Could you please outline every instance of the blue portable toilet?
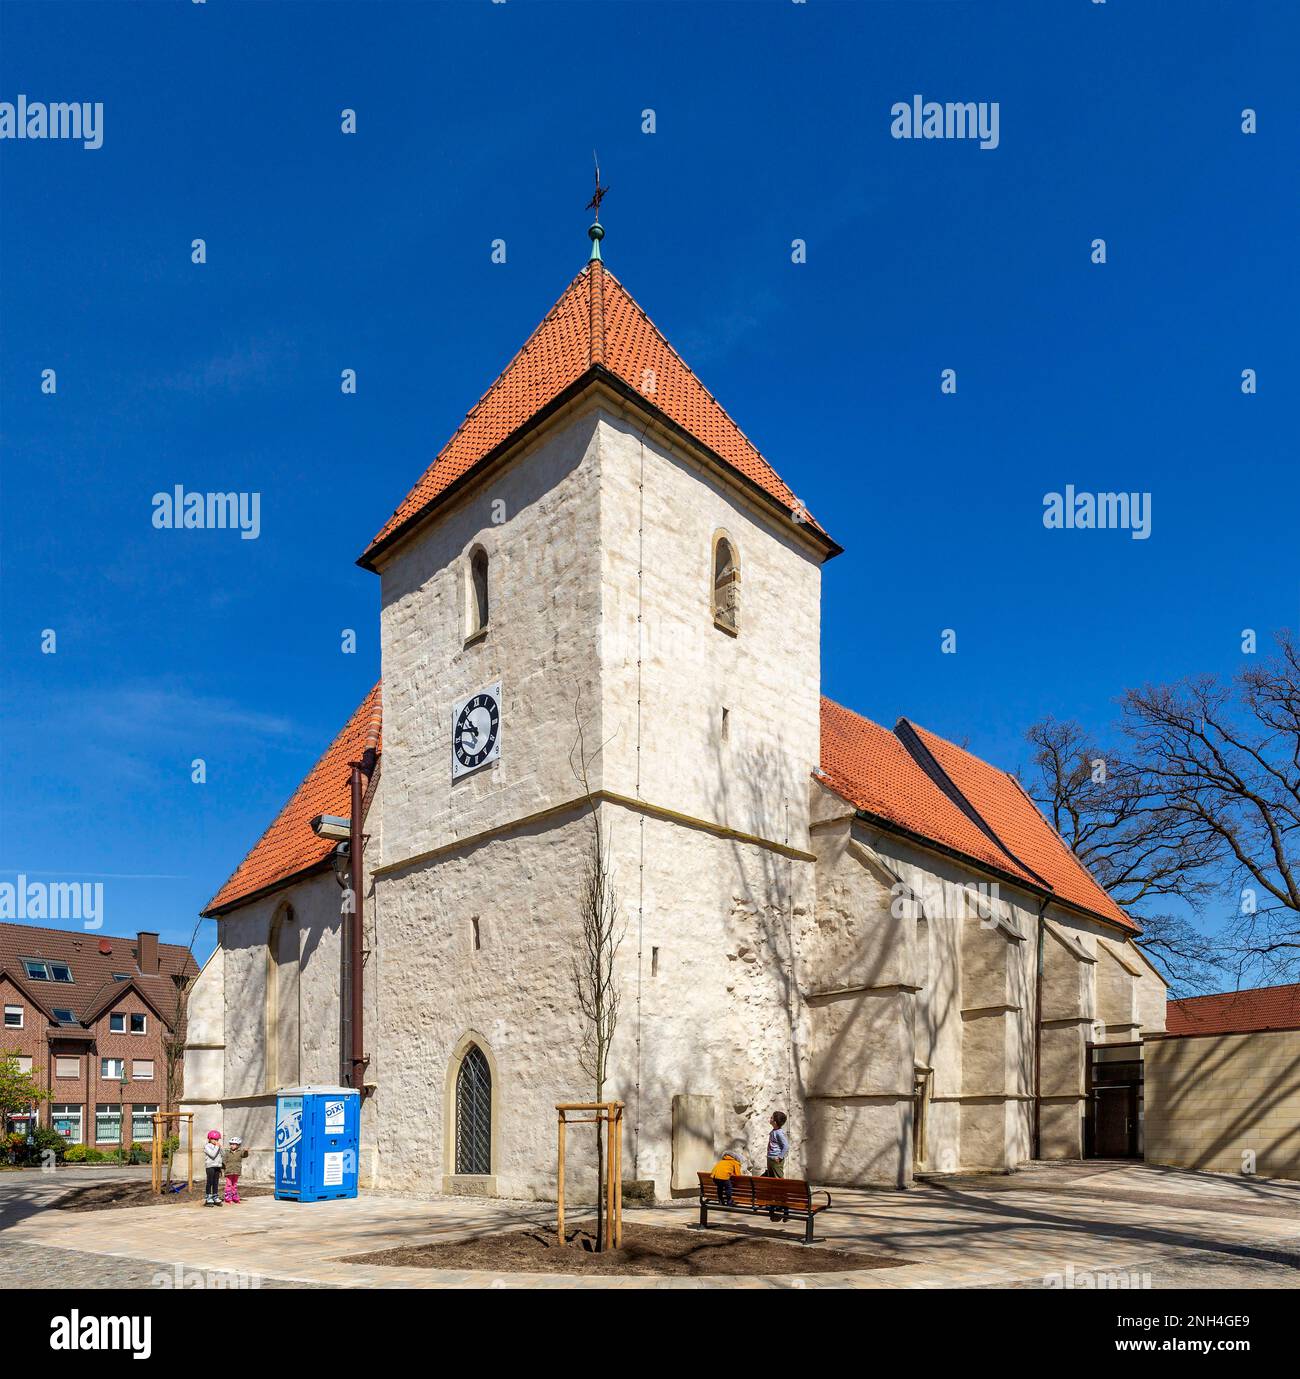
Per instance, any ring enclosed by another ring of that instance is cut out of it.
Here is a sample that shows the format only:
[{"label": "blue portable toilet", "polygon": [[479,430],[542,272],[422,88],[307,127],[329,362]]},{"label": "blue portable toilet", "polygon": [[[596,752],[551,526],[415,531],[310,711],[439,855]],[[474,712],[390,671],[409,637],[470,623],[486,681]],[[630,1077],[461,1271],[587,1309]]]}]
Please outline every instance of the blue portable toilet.
[{"label": "blue portable toilet", "polygon": [[356,1089],[339,1086],[308,1085],[281,1089],[277,1092],[275,1146],[275,1198],[282,1200],[314,1201],[356,1197],[358,1181],[360,1097]]}]

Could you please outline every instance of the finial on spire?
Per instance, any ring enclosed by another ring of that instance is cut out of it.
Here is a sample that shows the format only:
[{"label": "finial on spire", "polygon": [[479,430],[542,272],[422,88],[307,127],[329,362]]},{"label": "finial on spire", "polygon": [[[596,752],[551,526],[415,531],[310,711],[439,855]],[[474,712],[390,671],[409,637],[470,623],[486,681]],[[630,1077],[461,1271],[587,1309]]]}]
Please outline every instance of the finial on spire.
[{"label": "finial on spire", "polygon": [[596,152],[593,148],[593,160],[595,167],[595,188],[593,197],[586,207],[594,212],[595,220],[588,230],[588,235],[592,242],[592,247],[588,262],[601,262],[600,242],[604,237],[605,232],[600,223],[600,206],[609,188],[601,186],[599,165]]}]

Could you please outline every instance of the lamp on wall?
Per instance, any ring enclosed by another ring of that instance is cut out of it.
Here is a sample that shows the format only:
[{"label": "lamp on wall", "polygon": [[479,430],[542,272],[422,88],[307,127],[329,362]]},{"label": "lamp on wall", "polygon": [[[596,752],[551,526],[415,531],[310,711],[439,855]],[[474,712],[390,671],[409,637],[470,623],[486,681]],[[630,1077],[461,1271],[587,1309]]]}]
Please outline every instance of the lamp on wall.
[{"label": "lamp on wall", "polygon": [[341,889],[347,889],[350,884],[350,870],[351,866],[350,847],[351,824],[349,819],[338,816],[318,815],[311,820],[311,827],[318,837],[337,842],[332,857],[336,880]]}]

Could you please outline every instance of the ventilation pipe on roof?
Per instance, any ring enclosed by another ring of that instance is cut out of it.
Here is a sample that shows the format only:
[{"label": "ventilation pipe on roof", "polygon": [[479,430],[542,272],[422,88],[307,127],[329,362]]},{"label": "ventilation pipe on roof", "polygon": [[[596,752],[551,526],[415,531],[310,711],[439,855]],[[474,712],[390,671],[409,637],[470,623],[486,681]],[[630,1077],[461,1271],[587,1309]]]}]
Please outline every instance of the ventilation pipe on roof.
[{"label": "ventilation pipe on roof", "polygon": [[363,890],[364,882],[364,803],[367,787],[373,777],[380,731],[380,710],[377,704],[371,715],[362,759],[351,766],[350,854],[352,905],[350,920],[348,974],[350,1005],[350,1085],[364,1095],[367,1059],[364,1046],[363,922],[364,908]]}]

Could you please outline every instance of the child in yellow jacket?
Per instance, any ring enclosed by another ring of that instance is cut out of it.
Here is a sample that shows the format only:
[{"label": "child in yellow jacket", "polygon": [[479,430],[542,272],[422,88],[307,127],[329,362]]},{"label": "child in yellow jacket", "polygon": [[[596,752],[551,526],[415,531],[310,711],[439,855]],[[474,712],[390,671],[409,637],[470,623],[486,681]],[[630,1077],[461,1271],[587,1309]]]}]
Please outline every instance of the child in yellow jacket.
[{"label": "child in yellow jacket", "polygon": [[711,1173],[717,1187],[719,1202],[724,1205],[730,1205],[734,1197],[730,1179],[744,1174],[744,1169],[736,1155],[728,1151],[714,1166]]}]

